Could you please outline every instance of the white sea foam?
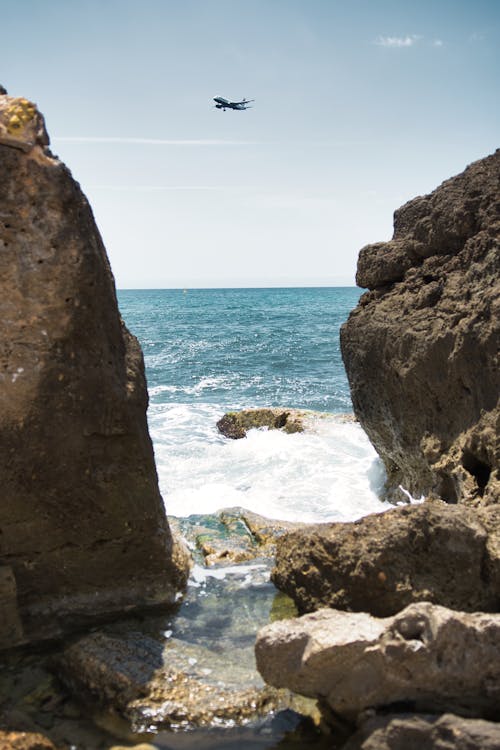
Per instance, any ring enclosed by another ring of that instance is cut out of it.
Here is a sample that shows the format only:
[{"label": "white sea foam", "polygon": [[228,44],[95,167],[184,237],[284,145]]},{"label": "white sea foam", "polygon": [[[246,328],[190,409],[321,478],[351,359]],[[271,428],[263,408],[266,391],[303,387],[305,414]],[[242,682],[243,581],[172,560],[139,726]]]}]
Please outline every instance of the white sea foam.
[{"label": "white sea foam", "polygon": [[251,430],[245,439],[233,441],[224,438],[217,433],[215,423],[223,415],[217,406],[199,402],[195,404],[154,404],[151,408],[149,418],[161,488],[168,514],[180,516],[211,513],[228,506],[241,506],[271,518],[309,522],[333,520],[350,521],[372,512],[382,511],[392,506],[380,501],[379,494],[385,478],[382,465],[361,427],[356,423],[342,422],[335,418],[321,420],[315,432],[287,435],[277,431]]}]

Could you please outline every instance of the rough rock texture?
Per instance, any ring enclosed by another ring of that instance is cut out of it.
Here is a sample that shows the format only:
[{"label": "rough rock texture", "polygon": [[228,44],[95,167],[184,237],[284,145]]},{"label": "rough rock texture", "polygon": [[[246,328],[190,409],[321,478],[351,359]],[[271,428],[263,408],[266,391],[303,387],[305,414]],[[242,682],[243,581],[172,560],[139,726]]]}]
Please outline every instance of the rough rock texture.
[{"label": "rough rock texture", "polygon": [[217,427],[220,433],[231,439],[245,438],[248,430],[258,428],[277,429],[289,434],[317,429],[319,421],[330,420],[345,422],[357,421],[352,414],[332,414],[308,410],[273,408],[246,409],[238,412],[227,412],[217,423]]},{"label": "rough rock texture", "polygon": [[402,485],[415,496],[432,493],[449,502],[491,503],[500,501],[499,387],[500,255],[500,150],[468,167],[463,173],[445,182],[430,195],[414,199],[395,212],[393,240],[363,247],[358,260],[357,285],[369,288],[341,330],[341,346],[356,414],[384,462],[391,491]]},{"label": "rough rock texture", "polygon": [[238,412],[227,412],[217,423],[217,427],[220,433],[229,438],[234,439],[244,438],[248,430],[253,428],[266,427],[269,429],[280,429],[288,433],[302,432],[304,428],[303,423],[305,412],[291,409],[269,408],[263,408],[259,409],[249,409]]},{"label": "rough rock texture", "polygon": [[478,719],[467,719],[451,714],[445,714],[441,716],[421,715],[408,715],[378,717],[366,722],[360,730],[343,746],[342,750],[500,750],[500,724]]},{"label": "rough rock texture", "polygon": [[336,610],[322,610],[293,620],[276,622],[261,629],[257,635],[256,650],[257,666],[265,680],[276,687],[286,687],[307,696],[320,699],[336,714],[352,723],[364,710],[395,704],[406,704],[414,710],[433,713],[450,712],[461,715],[500,720],[500,615],[458,612],[427,603],[412,604],[393,618],[377,619],[365,613],[349,613]]},{"label": "rough rock texture", "polygon": [[353,523],[322,524],[293,531],[280,538],[277,543],[276,566],[271,577],[275,585],[294,599],[300,612],[309,612],[324,606],[357,611],[366,611],[381,617],[394,614],[412,602],[427,601],[466,611],[500,611],[500,507],[495,505],[479,510],[432,500],[419,505],[407,505],[379,514],[373,514]]},{"label": "rough rock texture", "polygon": [[0,513],[0,597],[7,605],[7,617],[0,622],[0,643],[3,647],[60,633],[67,628],[131,608],[171,602],[184,580],[184,563],[174,549],[159,490],[146,419],[147,396],[142,355],[138,342],[125,328],[118,311],[113,277],[90,207],[67,168],[47,151],[48,138],[36,106],[23,99],[0,96],[0,475],[2,486]]},{"label": "rough rock texture", "polygon": [[42,735],[37,733],[21,732],[6,732],[0,731],[0,750],[56,750],[55,746],[49,739]]},{"label": "rough rock texture", "polygon": [[[276,551],[276,540],[288,531],[304,527],[304,523],[271,520],[240,507],[225,508],[215,514],[195,515],[183,518],[169,517],[170,526],[178,536],[184,538],[191,549],[201,551],[202,561],[207,566],[220,565],[230,565],[259,558],[273,558]],[[1,595],[1,578],[0,580],[0,597]]]},{"label": "rough rock texture", "polygon": [[58,662],[58,673],[77,696],[91,698],[102,707],[117,712],[131,723],[137,731],[146,731],[151,725],[176,729],[242,724],[290,704],[289,691],[278,691],[263,684],[242,686],[238,681],[237,655],[225,655],[224,660],[234,661],[234,685],[220,680],[220,655],[194,643],[188,643],[174,638],[164,643],[140,633],[129,632],[126,636],[115,637],[100,633],[86,636],[67,648]]}]

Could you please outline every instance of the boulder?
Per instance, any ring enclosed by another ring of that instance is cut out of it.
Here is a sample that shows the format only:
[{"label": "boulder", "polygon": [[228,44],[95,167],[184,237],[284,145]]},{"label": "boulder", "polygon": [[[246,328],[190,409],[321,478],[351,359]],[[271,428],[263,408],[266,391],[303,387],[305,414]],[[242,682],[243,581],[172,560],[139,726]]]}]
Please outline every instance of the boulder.
[{"label": "boulder", "polygon": [[0,94],[0,476],[2,484],[0,559],[0,597],[9,604],[0,625],[0,643],[3,647],[61,634],[69,629],[132,609],[172,603],[186,579],[186,564],[182,553],[174,547],[158,486],[152,447],[146,422],[147,394],[142,353],[136,338],[129,333],[120,317],[111,269],[88,202],[64,164],[50,154],[43,118],[33,102]]},{"label": "boulder", "polygon": [[217,427],[220,433],[226,437],[233,439],[245,438],[248,430],[260,428],[275,429],[291,434],[308,430],[313,430],[318,420],[331,419],[342,421],[355,421],[355,417],[350,414],[332,414],[307,410],[276,408],[263,408],[245,409],[240,411],[228,412],[217,422]]},{"label": "boulder", "polygon": [[500,720],[500,614],[458,612],[428,603],[411,604],[394,617],[378,619],[366,613],[353,613],[326,609],[294,619],[275,622],[261,629],[257,635],[256,650],[257,667],[267,683],[278,688],[287,688],[309,697],[318,698],[328,710],[352,723],[366,710],[399,704],[416,711],[436,713],[451,712],[459,715]]},{"label": "boulder", "polygon": [[229,438],[234,439],[239,439],[245,437],[248,430],[255,428],[265,427],[269,429],[279,429],[287,433],[302,432],[304,428],[303,425],[303,419],[305,412],[291,409],[273,408],[258,408],[254,409],[248,409],[237,412],[227,412],[217,423],[217,427],[220,433]]},{"label": "boulder", "polygon": [[381,617],[394,614],[413,602],[428,601],[464,611],[500,611],[500,507],[491,505],[480,511],[439,501],[394,508],[384,513],[371,515],[352,523],[328,523],[299,529],[282,536],[277,542],[276,564],[271,577],[276,586],[294,599],[300,613],[309,612],[325,606],[356,611],[366,611]]},{"label": "boulder", "polygon": [[433,494],[451,503],[497,503],[500,499],[499,385],[500,257],[500,149],[493,154],[469,166],[463,173],[447,181],[429,195],[412,200],[394,213],[394,239],[362,248],[358,262],[357,285],[369,288],[341,330],[341,349],[348,376],[355,414],[384,462],[388,477],[388,493],[397,499],[400,484],[415,497]]},{"label": "boulder", "polygon": [[399,715],[379,716],[368,721],[343,745],[342,750],[497,750],[500,746],[500,724],[479,719],[468,719],[451,714],[437,715]]}]

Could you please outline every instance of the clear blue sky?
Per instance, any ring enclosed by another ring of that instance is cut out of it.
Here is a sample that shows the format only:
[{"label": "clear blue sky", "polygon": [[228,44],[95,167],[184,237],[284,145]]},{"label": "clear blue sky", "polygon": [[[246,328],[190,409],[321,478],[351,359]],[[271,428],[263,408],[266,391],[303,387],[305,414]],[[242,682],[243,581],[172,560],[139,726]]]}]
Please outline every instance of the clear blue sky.
[{"label": "clear blue sky", "polygon": [[[33,98],[45,114],[53,151],[65,161],[89,198],[110,257],[118,288],[165,287],[353,284],[357,254],[362,245],[391,237],[393,210],[410,198],[426,192],[499,146],[500,106],[500,0],[168,0],[0,0],[0,82],[13,94]],[[233,99],[256,98],[255,107],[242,113],[211,108],[216,94]]]}]

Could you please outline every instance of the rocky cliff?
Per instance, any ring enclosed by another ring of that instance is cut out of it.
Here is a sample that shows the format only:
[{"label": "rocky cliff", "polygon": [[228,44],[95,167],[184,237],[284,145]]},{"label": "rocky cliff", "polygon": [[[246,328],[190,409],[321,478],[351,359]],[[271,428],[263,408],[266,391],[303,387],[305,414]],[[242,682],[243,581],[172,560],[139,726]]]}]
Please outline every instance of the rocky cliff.
[{"label": "rocky cliff", "polygon": [[500,747],[498,651],[500,647],[500,456],[498,440],[500,269],[500,154],[500,150],[448,181],[430,195],[411,201],[396,212],[393,240],[365,247],[359,255],[357,283],[369,289],[341,331],[342,351],[349,379],[355,412],[386,465],[389,491],[397,498],[399,484],[414,495],[430,495],[424,503],[407,505],[348,524],[323,524],[293,531],[278,539],[274,583],[291,596],[304,616],[266,626],[258,634],[256,648],[257,665],[268,684],[287,687],[319,700],[325,721],[337,731],[355,732],[344,749],[470,748]]},{"label": "rocky cliff", "polygon": [[500,150],[470,166],[461,174],[445,182],[431,194],[411,201],[395,212],[393,240],[363,247],[358,260],[357,285],[371,290],[363,295],[341,331],[342,352],[349,380],[355,413],[385,463],[391,490],[401,485],[415,496],[434,494],[449,502],[488,503],[500,501],[500,450],[498,438],[500,369],[498,360],[500,305]]},{"label": "rocky cliff", "polygon": [[0,470],[2,497],[0,509],[0,604],[3,616],[0,627],[0,648],[52,635],[95,619],[129,609],[172,602],[185,580],[185,570],[177,557],[159,492],[153,454],[146,421],[147,395],[142,354],[137,340],[129,333],[119,315],[113,278],[106,253],[88,202],[64,164],[50,154],[44,122],[35,105],[25,99],[0,95]]}]

